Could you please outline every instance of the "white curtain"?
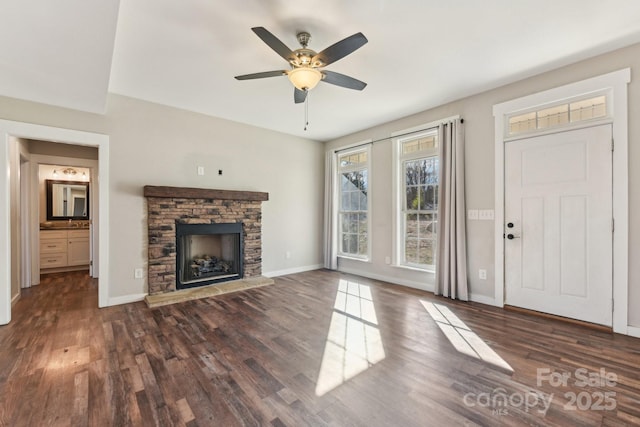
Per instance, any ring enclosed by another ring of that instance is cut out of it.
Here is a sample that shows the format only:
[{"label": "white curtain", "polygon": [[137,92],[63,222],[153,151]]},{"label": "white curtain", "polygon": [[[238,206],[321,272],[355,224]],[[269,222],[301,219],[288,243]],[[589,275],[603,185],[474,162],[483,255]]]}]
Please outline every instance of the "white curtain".
[{"label": "white curtain", "polygon": [[326,152],[325,167],[325,189],[324,230],[324,267],[333,270],[337,270],[337,217],[336,213],[337,203],[337,189],[335,188],[336,162],[336,154],[332,151]]},{"label": "white curtain", "polygon": [[436,279],[435,294],[466,301],[468,300],[465,216],[465,200],[464,151],[464,132],[461,118],[448,122],[439,125],[439,163],[438,220],[438,242],[436,266]]}]

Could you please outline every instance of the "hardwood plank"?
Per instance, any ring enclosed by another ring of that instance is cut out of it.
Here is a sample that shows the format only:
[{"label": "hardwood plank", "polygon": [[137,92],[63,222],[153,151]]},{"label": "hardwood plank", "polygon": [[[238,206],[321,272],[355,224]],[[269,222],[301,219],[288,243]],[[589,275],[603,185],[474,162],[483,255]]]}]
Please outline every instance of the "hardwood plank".
[{"label": "hardwood plank", "polygon": [[[275,285],[150,309],[143,302],[97,309],[97,282],[82,272],[60,273],[44,276],[40,286],[24,290],[12,313],[13,321],[0,329],[0,425],[181,426],[382,426],[465,425],[550,426],[611,426],[640,425],[640,340],[524,313],[507,311],[479,304],[451,301],[425,292],[325,270],[320,270],[276,278]],[[454,324],[486,343],[514,369],[511,373],[471,355],[458,352],[422,303],[440,304],[458,317]],[[599,393],[614,393],[615,407],[608,410],[568,409],[573,394],[592,399]],[[509,403],[497,406],[496,393],[508,396],[541,396],[551,402],[543,414],[543,400],[530,407]],[[615,376],[615,384],[580,385],[576,373],[581,369],[600,378],[600,369]],[[351,294],[352,307],[339,304],[346,288],[368,295],[366,302]],[[550,384],[551,375],[569,375],[565,385]],[[365,317],[355,306],[375,309],[375,318]],[[318,384],[322,377],[331,379],[331,387],[320,390]]]}]

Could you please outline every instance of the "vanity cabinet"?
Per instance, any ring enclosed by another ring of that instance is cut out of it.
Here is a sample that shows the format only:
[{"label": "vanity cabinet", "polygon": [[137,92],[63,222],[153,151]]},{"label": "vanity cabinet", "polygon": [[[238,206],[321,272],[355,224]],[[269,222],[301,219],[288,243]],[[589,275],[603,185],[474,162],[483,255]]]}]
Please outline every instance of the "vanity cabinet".
[{"label": "vanity cabinet", "polygon": [[80,229],[78,230],[40,230],[40,266],[41,270],[55,269],[60,272],[66,269],[73,270],[90,264],[90,242],[88,229]]},{"label": "vanity cabinet", "polygon": [[67,253],[67,262],[69,266],[88,265],[90,261],[89,230],[68,230],[68,235],[67,242],[68,240]]}]

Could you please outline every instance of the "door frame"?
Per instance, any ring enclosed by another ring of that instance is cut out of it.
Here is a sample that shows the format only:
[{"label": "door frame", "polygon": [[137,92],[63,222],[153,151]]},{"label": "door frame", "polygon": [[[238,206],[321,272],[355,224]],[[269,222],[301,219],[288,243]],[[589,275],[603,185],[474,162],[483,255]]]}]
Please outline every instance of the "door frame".
[{"label": "door frame", "polygon": [[11,172],[9,160],[9,146],[11,137],[58,142],[97,147],[99,159],[99,175],[96,180],[96,186],[100,187],[99,196],[99,221],[98,225],[99,247],[98,259],[100,264],[98,291],[98,307],[105,307],[109,305],[109,167],[109,136],[102,134],[6,120],[0,120],[0,167],[3,171],[0,176],[0,325],[9,323],[11,318],[11,235],[9,177]]},{"label": "door frame", "polygon": [[[612,119],[605,121],[612,124],[612,133],[615,144],[613,155],[613,215],[615,222],[613,246],[613,332],[628,335],[628,213],[628,104],[627,86],[631,79],[630,67],[620,70],[501,103],[493,106],[493,113],[495,120],[495,209],[494,243],[495,281],[494,306],[504,307],[505,280],[504,275],[504,217],[505,195],[504,168],[505,168],[504,147],[506,132],[505,118],[512,113],[573,98],[577,96],[595,93],[607,93]],[[593,126],[594,122],[589,122],[587,126]]]}]

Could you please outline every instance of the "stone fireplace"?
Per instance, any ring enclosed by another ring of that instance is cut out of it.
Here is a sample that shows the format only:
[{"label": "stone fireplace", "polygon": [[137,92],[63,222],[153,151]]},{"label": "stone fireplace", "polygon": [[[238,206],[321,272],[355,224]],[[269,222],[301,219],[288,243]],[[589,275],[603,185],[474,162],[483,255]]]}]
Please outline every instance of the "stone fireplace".
[{"label": "stone fireplace", "polygon": [[172,187],[144,186],[144,195],[147,199],[148,215],[148,283],[150,296],[186,288],[242,278],[261,276],[261,204],[268,199],[268,193],[206,189]]}]

